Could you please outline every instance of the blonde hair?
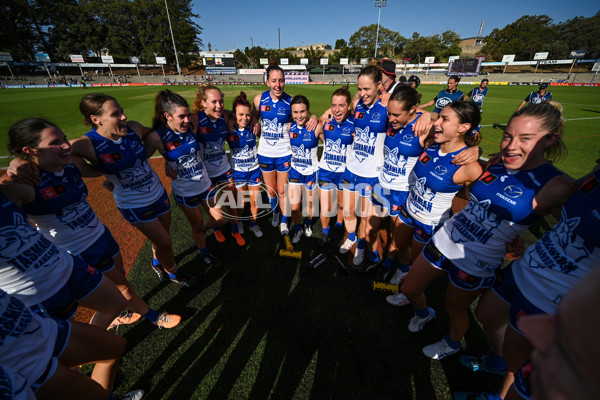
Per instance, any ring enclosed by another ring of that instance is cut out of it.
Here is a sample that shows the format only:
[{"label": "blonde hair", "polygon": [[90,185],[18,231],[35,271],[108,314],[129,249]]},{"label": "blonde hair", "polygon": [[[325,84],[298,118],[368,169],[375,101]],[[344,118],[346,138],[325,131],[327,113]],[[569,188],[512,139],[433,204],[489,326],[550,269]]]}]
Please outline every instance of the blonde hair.
[{"label": "blonde hair", "polygon": [[216,90],[221,94],[221,98],[223,95],[219,88],[215,86],[205,84],[201,84],[196,93],[192,106],[192,111],[193,113],[204,111],[205,107],[203,106],[202,101],[207,101],[207,92],[211,90]]}]

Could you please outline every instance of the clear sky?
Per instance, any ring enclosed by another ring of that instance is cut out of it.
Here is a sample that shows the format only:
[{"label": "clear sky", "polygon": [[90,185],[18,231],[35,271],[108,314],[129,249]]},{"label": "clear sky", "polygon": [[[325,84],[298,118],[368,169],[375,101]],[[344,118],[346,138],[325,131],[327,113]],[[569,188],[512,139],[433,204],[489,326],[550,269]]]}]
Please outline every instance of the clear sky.
[{"label": "clear sky", "polygon": [[[251,37],[255,46],[278,48],[278,28],[281,28],[281,48],[320,43],[334,45],[336,40],[341,38],[346,40],[362,26],[377,23],[378,13],[374,0],[303,0],[297,1],[283,0],[275,1],[207,0],[194,0],[194,12],[200,16],[197,23],[204,28],[201,38],[204,44],[204,51],[208,51],[208,43],[212,44],[212,50],[224,51],[251,46]],[[397,0],[387,0],[387,6],[381,9],[381,26],[398,32],[409,39],[415,31],[424,36],[441,33],[449,28],[464,38],[477,36],[481,22],[486,21],[482,33],[485,37],[495,28],[502,28],[524,15],[549,15],[556,24],[578,16],[591,17],[600,10],[600,4],[590,0],[552,0],[540,1],[534,0],[472,1],[466,2],[434,0],[417,2],[409,2]]]}]

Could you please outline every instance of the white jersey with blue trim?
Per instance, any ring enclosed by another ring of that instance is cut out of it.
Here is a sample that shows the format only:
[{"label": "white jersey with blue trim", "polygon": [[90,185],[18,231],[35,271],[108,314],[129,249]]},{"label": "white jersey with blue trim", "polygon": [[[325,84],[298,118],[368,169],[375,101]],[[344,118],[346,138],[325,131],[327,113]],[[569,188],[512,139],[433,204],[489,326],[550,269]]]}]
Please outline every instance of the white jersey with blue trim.
[{"label": "white jersey with blue trim", "polygon": [[545,233],[542,238],[528,248],[523,256],[513,263],[513,272],[516,284],[525,297],[537,307],[548,313],[553,313],[565,294],[579,281],[584,278],[595,268],[600,268],[600,169],[583,183],[563,207],[561,219],[552,230]]},{"label": "white jersey with blue trim", "polygon": [[450,218],[452,212],[451,208],[453,199],[462,186],[453,182],[454,173],[461,167],[451,163],[452,159],[464,149],[449,153],[441,152],[439,144],[433,144],[421,154],[410,175],[409,182],[411,187],[406,204],[407,211],[411,217],[424,224],[435,226]]},{"label": "white jersey with blue trim", "polygon": [[273,100],[269,90],[261,94],[259,110],[261,119],[261,135],[259,140],[258,155],[268,157],[276,158],[291,155],[291,147],[287,130],[288,122],[291,122],[291,96],[284,92],[279,100]]},{"label": "white jersey with blue trim", "polygon": [[96,168],[101,171],[114,186],[113,194],[116,205],[120,208],[133,208],[144,207],[152,204],[162,196],[164,189],[158,176],[150,165],[141,139],[134,131],[128,128],[128,134],[116,141],[108,139],[97,133],[95,129],[85,134],[92,141],[97,161]]},{"label": "white jersey with blue trim", "polygon": [[318,140],[314,131],[308,131],[305,126],[302,127],[298,126],[296,122],[292,122],[289,130],[290,142],[292,149],[291,167],[302,175],[309,175],[317,171],[319,167],[318,154]]},{"label": "white jersey with blue trim", "polygon": [[22,373],[14,369],[4,366],[0,366],[0,399],[5,400],[36,400],[35,394],[31,388],[29,381]]},{"label": "white jersey with blue trim", "polygon": [[383,167],[379,176],[379,182],[382,187],[393,190],[406,192],[410,189],[409,178],[410,174],[417,162],[424,149],[420,142],[420,138],[412,131],[414,124],[420,116],[420,113],[413,121],[396,131],[391,127],[388,128],[384,143],[384,162]]},{"label": "white jersey with blue trim", "polygon": [[[57,366],[57,361],[53,356],[54,345],[56,341],[58,329],[56,321],[33,314],[21,301],[0,290],[0,348],[0,365],[9,367],[22,373],[31,384],[45,375],[51,376]],[[46,372],[49,367],[51,372]]]},{"label": "white jersey with blue trim", "polygon": [[561,173],[548,162],[530,171],[516,171],[508,169],[502,164],[492,165],[473,184],[469,192],[470,199],[468,205],[446,222],[432,238],[433,242],[440,252],[464,271],[477,277],[491,277],[502,264],[506,251],[506,244],[511,242],[541,216],[534,211],[533,204],[536,195],[547,182]]},{"label": "white jersey with blue trim", "polygon": [[257,155],[258,151],[257,146],[256,136],[253,132],[246,128],[237,128],[229,136],[227,141],[231,150],[231,163],[234,170],[242,172],[249,172],[259,168],[259,165]]},{"label": "white jersey with blue trim", "polygon": [[165,153],[163,156],[170,167],[177,172],[177,178],[171,180],[172,189],[174,194],[183,197],[193,197],[206,191],[211,187],[211,182],[206,169],[202,161],[202,155],[199,144],[193,132],[189,131],[184,133],[176,132],[168,127],[156,128],[156,131],[162,141]]},{"label": "white jersey with blue trim", "polygon": [[346,167],[346,161],[353,141],[354,123],[354,117],[351,115],[340,124],[334,119],[327,122],[323,125],[324,137],[324,147],[320,162],[320,168],[324,170],[336,173],[343,173]]},{"label": "white jersey with blue trim", "polygon": [[72,256],[64,249],[58,247],[45,238],[29,221],[24,211],[11,202],[1,194],[0,197],[0,289],[17,298],[28,306],[32,306],[49,298],[65,285],[71,274],[74,262]]},{"label": "white jersey with blue trim", "polygon": [[197,138],[200,145],[200,149],[203,156],[203,161],[210,178],[217,177],[229,171],[231,168],[227,154],[225,149],[225,145],[228,135],[225,118],[223,117],[213,120],[203,111],[197,113],[198,117],[198,123]]},{"label": "white jersey with blue trim", "polygon": [[74,165],[68,165],[60,172],[53,172],[42,170],[40,174],[41,184],[34,186],[35,198],[31,203],[23,204],[22,208],[37,226],[39,231],[49,240],[56,245],[65,249],[72,254],[78,255],[90,247],[105,232],[105,227],[99,220],[87,201],[88,191],[80,172],[79,168]]},{"label": "white jersey with blue trim", "polygon": [[383,165],[384,159],[383,145],[386,136],[387,114],[387,107],[381,104],[381,100],[377,100],[374,104],[367,108],[360,99],[357,104],[354,116],[355,129],[353,145],[347,159],[347,169],[357,176],[373,178],[378,176]]}]

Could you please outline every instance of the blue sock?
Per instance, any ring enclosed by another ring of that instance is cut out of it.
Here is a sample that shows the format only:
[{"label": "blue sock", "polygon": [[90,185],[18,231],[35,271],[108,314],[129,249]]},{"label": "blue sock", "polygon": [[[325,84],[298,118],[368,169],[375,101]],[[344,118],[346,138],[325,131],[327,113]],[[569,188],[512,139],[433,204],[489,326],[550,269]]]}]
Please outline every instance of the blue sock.
[{"label": "blue sock", "polygon": [[324,235],[328,235],[330,230],[330,228],[328,225],[327,227],[323,227],[322,230],[322,231]]},{"label": "blue sock", "polygon": [[284,215],[281,218],[280,222],[283,223],[287,223],[289,219],[289,217]]},{"label": "blue sock", "polygon": [[487,365],[497,370],[501,370],[505,371],[506,369],[506,365],[505,361],[503,357],[490,350],[486,358]]},{"label": "blue sock", "polygon": [[269,198],[271,208],[275,213],[279,212],[278,205],[278,201],[277,197],[272,197],[274,198]]},{"label": "blue sock", "polygon": [[444,338],[444,339],[453,349],[457,349],[461,347],[461,342],[459,341],[454,341],[451,339],[450,338],[448,334],[446,334]]},{"label": "blue sock", "polygon": [[373,251],[369,253],[371,254],[370,255],[369,260],[372,262],[378,262],[380,259],[377,251]]},{"label": "blue sock", "polygon": [[363,239],[359,239],[357,246],[357,249],[364,249],[366,245],[366,241]]},{"label": "blue sock", "polygon": [[153,323],[154,323],[158,320],[159,314],[158,312],[151,308],[149,308],[148,312],[141,316]]},{"label": "blue sock", "polygon": [[421,318],[425,318],[425,317],[429,316],[430,312],[427,306],[426,308],[422,309],[414,308],[415,312],[415,315]]},{"label": "blue sock", "polygon": [[230,226],[232,235],[233,234],[239,233],[238,224],[236,223],[231,223]]},{"label": "blue sock", "polygon": [[249,226],[252,227],[257,225],[258,224],[254,221],[250,221]]},{"label": "blue sock", "polygon": [[199,248],[201,254],[203,255],[207,253],[208,251],[208,247],[203,247],[205,248]]},{"label": "blue sock", "polygon": [[348,239],[352,241],[352,242],[356,241],[356,232],[352,232],[350,233],[349,231],[348,235]]},{"label": "blue sock", "polygon": [[296,232],[301,230],[302,229],[302,225],[300,224],[294,224],[293,229]]},{"label": "blue sock", "polygon": [[342,229],[343,227],[343,223],[337,222],[336,221],[336,225],[335,223],[334,229]]},{"label": "blue sock", "polygon": [[402,264],[402,263],[398,265],[398,269],[404,273],[409,272],[411,265],[409,264]]},{"label": "blue sock", "polygon": [[178,270],[174,273],[168,273],[167,271],[168,276],[172,279],[176,279],[178,274]]},{"label": "blue sock", "polygon": [[155,266],[160,265],[160,263],[157,259],[153,257],[152,261],[152,265]]},{"label": "blue sock", "polygon": [[388,269],[392,267],[394,260],[395,259],[390,258],[386,258],[383,263],[382,265],[384,268],[388,268]]},{"label": "blue sock", "polygon": [[308,226],[312,225],[312,218],[306,218],[304,222],[304,225],[310,225]]}]

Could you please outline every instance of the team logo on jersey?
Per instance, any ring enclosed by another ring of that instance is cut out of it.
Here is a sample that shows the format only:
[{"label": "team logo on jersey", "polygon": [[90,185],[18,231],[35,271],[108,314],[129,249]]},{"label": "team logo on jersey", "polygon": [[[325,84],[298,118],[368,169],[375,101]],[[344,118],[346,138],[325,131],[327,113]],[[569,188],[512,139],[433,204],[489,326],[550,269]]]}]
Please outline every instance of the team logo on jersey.
[{"label": "team logo on jersey", "polygon": [[243,148],[239,148],[234,150],[234,156],[237,158],[249,158],[253,156],[253,152],[249,145],[245,145]]},{"label": "team logo on jersey", "polygon": [[112,153],[100,154],[99,156],[102,161],[107,164],[109,164],[120,160],[124,157],[118,152],[114,152]]},{"label": "team logo on jersey", "polygon": [[261,112],[270,112],[271,110],[271,106],[263,105],[261,105]]},{"label": "team logo on jersey", "polygon": [[521,188],[517,186],[511,185],[508,186],[504,188],[504,194],[510,198],[514,199],[519,197],[522,196],[523,192]]},{"label": "team logo on jersey", "polygon": [[177,160],[178,166],[182,167],[183,168],[189,168],[196,165],[197,164],[199,164],[197,156],[197,152],[196,149],[191,149],[190,153],[180,156]]},{"label": "team logo on jersey", "polygon": [[421,153],[423,154],[419,157],[419,161],[424,165],[428,163],[431,159],[431,157],[426,153]]},{"label": "team logo on jersey", "polygon": [[435,167],[434,172],[436,174],[441,176],[442,175],[446,174],[448,170],[447,169],[445,166],[439,165]]},{"label": "team logo on jersey", "polygon": [[426,179],[424,176],[423,178],[419,178],[415,181],[414,185],[414,189],[416,193],[427,201],[432,201],[436,194],[437,193],[433,192],[427,188],[426,183]]},{"label": "team logo on jersey", "polygon": [[579,191],[584,195],[588,193],[593,189],[598,186],[599,182],[596,176],[591,176],[580,186]]},{"label": "team logo on jersey", "polygon": [[199,127],[199,130],[201,134],[206,134],[214,132],[212,127],[201,127],[203,126]]},{"label": "team logo on jersey", "polygon": [[150,190],[150,186],[152,183],[152,175],[149,163],[138,159],[133,167],[124,170],[117,173],[117,176],[124,188],[129,190],[142,191],[146,192]]},{"label": "team logo on jersey", "polygon": [[478,241],[484,244],[489,240],[492,235],[493,230],[499,226],[500,222],[495,214],[489,210],[491,203],[489,199],[484,200],[480,202],[473,194],[470,194],[469,202],[463,210],[455,216],[451,226],[451,237],[455,243],[461,243],[473,241]]},{"label": "team logo on jersey", "polygon": [[443,97],[441,98],[439,98],[436,102],[436,107],[442,109],[452,102],[451,98]]},{"label": "team logo on jersey", "polygon": [[167,149],[171,151],[176,149],[176,148],[181,146],[181,143],[178,141],[174,141],[172,142],[168,142],[166,145]]},{"label": "team logo on jersey", "polygon": [[69,205],[62,209],[59,215],[59,221],[70,227],[72,229],[86,227],[93,228],[98,225],[98,221],[95,217],[95,214],[85,199],[86,197],[84,193],[79,202]]},{"label": "team logo on jersey", "polygon": [[364,112],[358,112],[358,110],[355,114],[355,119],[363,119],[364,117]]},{"label": "team logo on jersey", "polygon": [[406,134],[402,137],[402,141],[408,143],[412,141],[415,136],[414,135],[409,133],[410,134]]},{"label": "team logo on jersey", "polygon": [[368,126],[364,129],[356,128],[355,131],[354,151],[354,155],[358,161],[362,163],[367,157],[374,155],[375,150],[376,136],[374,135],[370,135],[370,130]]},{"label": "team logo on jersey", "polygon": [[479,181],[483,182],[485,184],[489,184],[493,182],[498,177],[492,174],[488,171],[485,171],[481,176],[479,179]]},{"label": "team logo on jersey", "polygon": [[386,160],[387,161],[391,164],[395,166],[399,163],[398,150],[397,146],[392,149],[391,149],[384,145],[384,156]]},{"label": "team logo on jersey", "polygon": [[299,145],[301,146],[292,146],[293,157],[296,159],[301,159],[305,160],[306,159],[310,159],[310,155],[311,149],[309,149],[305,148],[304,144]]},{"label": "team logo on jersey", "polygon": [[55,185],[53,186],[40,189],[40,192],[45,200],[51,199],[63,194],[67,192],[66,188],[62,185]]},{"label": "team logo on jersey", "polygon": [[281,124],[279,124],[277,118],[270,120],[266,119],[262,120],[263,133],[262,136],[266,143],[271,146],[275,146],[278,142],[280,138],[282,139],[284,138],[283,134],[284,126]]},{"label": "team logo on jersey", "polygon": [[24,216],[15,212],[13,215],[13,221],[11,225],[6,225],[0,228],[0,259],[9,260],[22,253],[23,248],[27,243],[32,244],[37,233],[37,231],[34,226],[30,224]]}]

